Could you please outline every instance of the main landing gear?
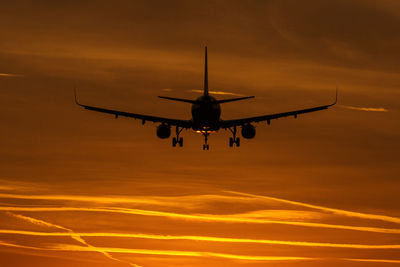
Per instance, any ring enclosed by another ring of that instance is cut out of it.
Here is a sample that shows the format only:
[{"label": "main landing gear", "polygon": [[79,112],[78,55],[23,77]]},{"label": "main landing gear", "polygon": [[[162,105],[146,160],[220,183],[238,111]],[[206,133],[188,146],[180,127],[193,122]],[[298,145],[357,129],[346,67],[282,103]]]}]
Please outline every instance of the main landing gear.
[{"label": "main landing gear", "polygon": [[236,145],[236,147],[240,147],[240,138],[236,136],[237,130],[235,125],[233,128],[233,131],[230,127],[229,129],[233,135],[233,137],[230,137],[229,140],[229,146],[232,147],[234,146],[232,145]]},{"label": "main landing gear", "polygon": [[208,139],[208,137],[209,133],[206,131],[202,132],[202,133],[205,138],[205,144],[203,144],[203,150],[209,150],[209,144],[207,143]]},{"label": "main landing gear", "polygon": [[176,125],[176,137],[173,137],[172,142],[172,146],[175,147],[178,143],[181,148],[183,145],[183,138],[178,136],[180,135],[181,131],[182,133],[183,128],[179,129],[178,125],[177,127]]}]

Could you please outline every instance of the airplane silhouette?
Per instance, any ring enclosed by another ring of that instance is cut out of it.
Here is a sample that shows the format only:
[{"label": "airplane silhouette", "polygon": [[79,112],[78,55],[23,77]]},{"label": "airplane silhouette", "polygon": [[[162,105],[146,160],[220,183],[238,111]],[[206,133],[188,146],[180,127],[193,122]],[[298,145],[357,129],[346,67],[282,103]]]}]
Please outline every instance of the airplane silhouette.
[{"label": "airplane silhouette", "polygon": [[269,126],[271,120],[291,116],[295,118],[300,114],[308,113],[323,110],[329,108],[337,103],[337,88],[335,101],[331,104],[292,111],[230,120],[223,120],[220,118],[221,112],[220,104],[235,101],[254,98],[254,96],[243,97],[220,100],[215,99],[213,96],[209,95],[208,84],[208,74],[207,51],[207,47],[205,47],[204,91],[203,95],[194,100],[160,96],[159,98],[176,101],[184,102],[192,104],[191,112],[193,117],[189,120],[174,119],[133,113],[86,105],[79,103],[75,92],[75,100],[76,104],[88,110],[112,114],[117,118],[121,116],[142,120],[142,125],[147,121],[160,123],[156,131],[158,137],[165,140],[171,136],[171,127],[175,126],[176,136],[172,140],[172,146],[175,147],[178,143],[181,148],[183,145],[183,139],[180,135],[183,129],[192,129],[196,132],[201,133],[204,137],[205,142],[203,146],[203,150],[209,150],[208,137],[211,133],[217,132],[220,129],[230,130],[233,136],[229,138],[229,146],[232,147],[236,144],[236,148],[240,146],[240,139],[237,135],[237,127],[241,127],[241,134],[243,138],[250,139],[254,138],[256,133],[256,128],[250,123],[257,123],[265,120]]}]

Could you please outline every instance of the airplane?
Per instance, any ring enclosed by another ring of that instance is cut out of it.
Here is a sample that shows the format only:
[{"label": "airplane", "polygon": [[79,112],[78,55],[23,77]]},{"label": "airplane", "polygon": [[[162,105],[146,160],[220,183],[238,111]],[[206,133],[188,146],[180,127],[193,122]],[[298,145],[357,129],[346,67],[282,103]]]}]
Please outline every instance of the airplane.
[{"label": "airplane", "polygon": [[208,138],[211,133],[214,133],[221,129],[229,130],[233,135],[229,139],[229,147],[240,147],[240,137],[237,136],[237,128],[241,126],[241,136],[246,139],[250,139],[254,138],[256,134],[256,130],[253,124],[265,121],[270,125],[271,120],[292,116],[296,119],[298,115],[327,109],[337,103],[337,87],[336,90],[336,97],[334,102],[330,104],[303,109],[279,113],[229,120],[225,120],[221,119],[221,104],[236,101],[254,98],[253,96],[242,97],[218,100],[209,94],[208,79],[207,46],[206,45],[205,50],[204,79],[203,95],[194,100],[162,96],[158,97],[163,99],[188,103],[192,105],[191,109],[192,117],[190,120],[175,119],[134,113],[121,111],[86,105],[79,103],[77,97],[75,88],[75,103],[85,109],[114,115],[116,119],[120,116],[142,120],[143,126],[147,120],[154,123],[160,123],[156,129],[157,137],[161,139],[168,139],[171,135],[171,127],[175,127],[175,131],[176,137],[172,137],[172,147],[183,146],[183,139],[180,135],[183,129],[191,129],[196,132],[202,134],[204,138],[203,150],[209,150]]}]

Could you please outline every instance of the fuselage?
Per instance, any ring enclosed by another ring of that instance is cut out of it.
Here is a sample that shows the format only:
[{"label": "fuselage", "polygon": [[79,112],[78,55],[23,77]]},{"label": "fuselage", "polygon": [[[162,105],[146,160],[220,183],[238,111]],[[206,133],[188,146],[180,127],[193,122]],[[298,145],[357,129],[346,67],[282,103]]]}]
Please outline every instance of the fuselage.
[{"label": "fuselage", "polygon": [[215,98],[209,95],[204,95],[197,98],[195,103],[192,106],[191,113],[192,111],[193,130],[198,131],[215,131],[219,130],[219,123],[220,119],[221,111],[220,105]]}]

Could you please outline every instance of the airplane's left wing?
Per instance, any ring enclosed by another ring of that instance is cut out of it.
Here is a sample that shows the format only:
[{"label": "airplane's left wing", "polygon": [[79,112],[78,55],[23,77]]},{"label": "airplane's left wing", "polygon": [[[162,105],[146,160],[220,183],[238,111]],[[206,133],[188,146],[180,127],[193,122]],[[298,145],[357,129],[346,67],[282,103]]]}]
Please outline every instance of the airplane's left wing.
[{"label": "airplane's left wing", "polygon": [[334,102],[328,105],[319,106],[305,109],[291,111],[287,112],[271,114],[253,117],[239,119],[229,120],[225,120],[221,121],[221,128],[228,128],[236,126],[240,126],[245,124],[248,123],[266,121],[270,124],[270,120],[276,119],[284,117],[294,116],[296,119],[298,114],[303,114],[318,111],[327,109],[337,103],[337,90],[336,92],[336,98]]},{"label": "airplane's left wing", "polygon": [[143,124],[147,121],[164,123],[172,126],[176,126],[184,128],[190,128],[191,126],[191,121],[189,120],[183,120],[166,118],[148,115],[139,114],[121,111],[92,106],[86,105],[79,103],[75,93],[75,100],[76,104],[88,110],[110,114],[114,115],[117,119],[118,117],[119,116],[128,117],[136,119],[142,120]]}]

